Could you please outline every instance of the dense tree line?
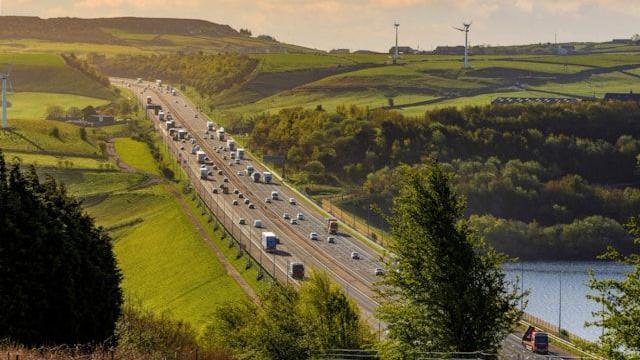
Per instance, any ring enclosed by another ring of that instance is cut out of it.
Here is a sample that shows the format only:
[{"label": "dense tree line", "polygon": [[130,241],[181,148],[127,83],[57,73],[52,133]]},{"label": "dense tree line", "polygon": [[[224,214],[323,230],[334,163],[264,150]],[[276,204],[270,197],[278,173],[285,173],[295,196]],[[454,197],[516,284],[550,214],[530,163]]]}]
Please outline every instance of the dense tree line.
[{"label": "dense tree line", "polygon": [[74,53],[69,54],[63,54],[61,55],[67,65],[71,67],[76,69],[81,72],[86,76],[100,84],[106,87],[110,86],[109,78],[105,75],[98,69],[87,61],[88,60],[78,58]]},{"label": "dense tree line", "polygon": [[120,55],[114,57],[108,57],[91,54],[87,57],[91,62],[110,75],[131,78],[143,78],[151,80],[162,79],[167,82],[185,85],[195,88],[198,92],[207,96],[214,95],[247,79],[257,65],[257,60],[237,54],[218,54],[218,55],[198,53],[199,54],[175,54],[144,56]]},{"label": "dense tree line", "polygon": [[[640,190],[635,187],[613,188],[590,183],[578,175],[565,175],[560,177],[535,161],[508,160],[505,164],[496,158],[490,158],[485,161],[468,161],[456,160],[450,163],[443,163],[444,168],[456,175],[454,181],[456,188],[468,201],[469,205],[465,215],[478,214],[490,214],[497,217],[529,222],[535,221],[543,225],[570,222],[575,219],[598,214],[612,218],[621,223],[640,211]],[[397,179],[410,166],[402,165],[393,169],[386,167],[368,175],[363,187],[369,198],[385,210],[390,208],[392,197],[396,195],[400,185]]]},{"label": "dense tree line", "polygon": [[393,167],[402,163],[417,164],[429,157],[444,161],[496,158],[505,161],[516,159],[539,162],[546,168],[559,174],[577,174],[590,181],[606,183],[630,182],[635,180],[635,164],[640,142],[632,136],[640,131],[640,124],[633,118],[640,116],[640,108],[626,104],[579,104],[558,106],[502,106],[468,107],[460,110],[451,108],[427,112],[423,118],[407,118],[398,113],[381,110],[371,110],[354,107],[338,109],[337,113],[299,109],[286,109],[276,114],[263,114],[252,119],[250,146],[265,153],[278,153],[286,155],[290,166],[301,169],[310,161],[319,160],[329,172],[349,181],[360,181],[369,173],[386,166]]},{"label": "dense tree line", "polygon": [[436,109],[418,118],[408,118],[396,112],[355,107],[339,107],[334,114],[319,110],[285,109],[276,114],[263,114],[251,118],[233,119],[230,127],[237,126],[250,134],[249,145],[256,152],[286,155],[288,168],[298,172],[295,179],[303,181],[336,184],[364,189],[369,195],[365,198],[357,198],[352,202],[362,215],[372,203],[387,212],[400,185],[397,180],[403,164],[418,166],[428,159],[437,159],[446,170],[457,174],[455,181],[456,189],[469,200],[465,215],[488,214],[498,218],[537,224],[544,227],[560,224],[567,226],[579,219],[599,215],[621,224],[631,215],[640,212],[640,192],[632,186],[638,183],[637,157],[640,152],[640,122],[640,108],[636,104],[586,102],[572,105],[536,105],[484,106]]},{"label": "dense tree line", "polygon": [[78,201],[67,196],[65,189],[51,178],[41,182],[33,167],[25,174],[18,164],[6,165],[0,151],[0,305],[0,338],[27,345],[100,343],[112,339],[116,322],[121,313],[122,295],[120,287],[121,276],[112,249],[111,239],[103,230],[95,226],[92,218],[85,214]]}]

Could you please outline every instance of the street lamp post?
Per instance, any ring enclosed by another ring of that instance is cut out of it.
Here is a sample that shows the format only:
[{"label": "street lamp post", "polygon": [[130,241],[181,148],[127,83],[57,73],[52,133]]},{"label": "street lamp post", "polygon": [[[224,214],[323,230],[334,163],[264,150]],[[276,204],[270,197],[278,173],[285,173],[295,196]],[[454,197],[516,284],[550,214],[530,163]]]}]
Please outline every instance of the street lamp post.
[{"label": "street lamp post", "polygon": [[560,271],[559,276],[559,309],[558,328],[558,332],[560,336],[562,328],[562,322],[561,324],[562,318],[562,277],[563,273],[564,272]]}]

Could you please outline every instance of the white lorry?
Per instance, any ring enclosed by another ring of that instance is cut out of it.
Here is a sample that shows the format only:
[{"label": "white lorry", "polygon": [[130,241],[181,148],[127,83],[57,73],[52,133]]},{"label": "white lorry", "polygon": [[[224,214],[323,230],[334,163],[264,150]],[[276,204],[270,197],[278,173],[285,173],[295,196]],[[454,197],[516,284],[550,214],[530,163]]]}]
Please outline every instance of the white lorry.
[{"label": "white lorry", "polygon": [[263,173],[264,183],[266,184],[270,184],[272,180],[272,174],[269,172],[265,172]]},{"label": "white lorry", "polygon": [[203,164],[205,163],[206,159],[206,153],[203,151],[197,151],[196,155],[197,157],[198,163]]},{"label": "white lorry", "polygon": [[263,249],[268,252],[273,252],[276,250],[277,246],[277,236],[272,232],[262,232],[261,238],[262,242]]}]

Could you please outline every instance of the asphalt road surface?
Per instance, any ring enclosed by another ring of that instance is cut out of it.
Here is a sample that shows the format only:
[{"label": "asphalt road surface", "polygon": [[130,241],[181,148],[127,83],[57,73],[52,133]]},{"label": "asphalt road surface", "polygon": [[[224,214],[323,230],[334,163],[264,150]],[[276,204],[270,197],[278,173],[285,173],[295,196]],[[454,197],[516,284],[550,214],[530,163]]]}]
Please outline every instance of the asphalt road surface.
[{"label": "asphalt road surface", "polygon": [[[260,173],[268,171],[248,154],[237,164],[230,158],[230,151],[225,150],[230,135],[226,134],[224,141],[218,140],[215,132],[207,132],[207,122],[211,120],[204,114],[200,113],[190,101],[179,94],[175,95],[149,82],[138,83],[128,79],[111,79],[114,84],[130,88],[142,104],[146,104],[146,97],[150,96],[153,103],[161,105],[166,114],[171,114],[178,128],[186,130],[190,134],[190,139],[175,141],[169,134],[165,121],[150,113],[156,127],[164,139],[168,149],[179,159],[180,164],[190,176],[192,183],[202,199],[232,234],[254,258],[259,260],[263,267],[279,280],[298,286],[300,280],[293,279],[288,273],[289,264],[295,262],[303,263],[307,272],[311,269],[318,269],[327,272],[359,306],[367,319],[374,327],[379,326],[373,315],[378,303],[375,298],[376,281],[375,268],[383,268],[381,256],[358,240],[340,231],[334,236],[335,243],[328,243],[329,234],[324,216],[299,198],[295,193],[274,178],[272,183],[254,182],[246,173],[246,168],[250,165]],[[565,354],[552,347],[549,356],[535,354],[523,348],[518,334],[510,334],[504,342],[500,358],[509,359],[538,359],[565,358]],[[197,144],[213,163],[209,168],[212,174],[205,179],[200,178],[200,165],[192,147]],[[267,253],[261,246],[261,235],[263,231],[274,232],[279,239],[277,252]],[[214,193],[214,189],[218,189],[226,177],[230,194]],[[304,218],[294,225],[284,217],[285,212],[295,219],[299,213]],[[265,201],[274,191],[278,193],[279,200]],[[261,220],[263,226],[259,229],[253,226],[254,220]],[[310,235],[314,231],[318,236],[318,240],[311,240]],[[245,198],[256,207],[252,210],[245,202]],[[352,259],[352,252],[359,253],[359,259]],[[242,194],[242,198],[233,191],[237,189]],[[296,203],[290,203],[289,199],[294,199]],[[216,129],[220,126],[213,121]],[[239,223],[242,218],[245,225]],[[232,203],[237,199],[238,205]]]}]

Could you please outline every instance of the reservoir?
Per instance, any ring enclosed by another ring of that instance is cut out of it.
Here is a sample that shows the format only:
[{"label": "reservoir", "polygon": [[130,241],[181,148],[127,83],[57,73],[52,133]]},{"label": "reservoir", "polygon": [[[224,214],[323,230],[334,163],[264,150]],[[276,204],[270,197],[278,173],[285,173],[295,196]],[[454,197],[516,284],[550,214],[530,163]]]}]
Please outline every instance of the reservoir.
[{"label": "reservoir", "polygon": [[602,306],[586,298],[587,294],[597,295],[588,286],[590,268],[598,279],[606,278],[621,279],[633,268],[628,266],[610,262],[523,262],[504,265],[506,276],[509,281],[515,281],[519,276],[525,290],[530,290],[526,312],[555,325],[561,322],[561,327],[566,330],[587,340],[596,341],[601,334],[602,329],[598,327],[586,327],[584,322],[593,321],[592,312],[600,310]]}]

